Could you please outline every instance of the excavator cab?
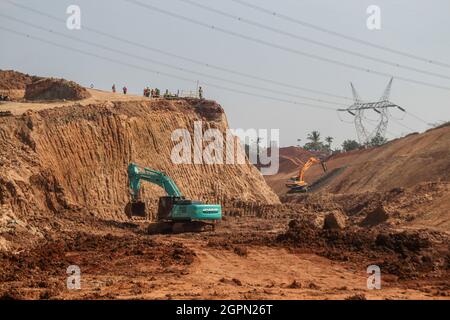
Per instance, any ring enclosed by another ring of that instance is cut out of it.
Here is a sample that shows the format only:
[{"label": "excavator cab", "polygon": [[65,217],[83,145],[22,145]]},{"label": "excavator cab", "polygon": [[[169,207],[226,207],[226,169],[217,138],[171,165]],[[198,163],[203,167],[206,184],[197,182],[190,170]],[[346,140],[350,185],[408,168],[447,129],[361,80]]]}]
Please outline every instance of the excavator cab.
[{"label": "excavator cab", "polygon": [[183,197],[164,196],[159,198],[158,209],[157,217],[158,221],[169,220],[171,219],[171,213],[173,208],[175,204],[184,199]]}]

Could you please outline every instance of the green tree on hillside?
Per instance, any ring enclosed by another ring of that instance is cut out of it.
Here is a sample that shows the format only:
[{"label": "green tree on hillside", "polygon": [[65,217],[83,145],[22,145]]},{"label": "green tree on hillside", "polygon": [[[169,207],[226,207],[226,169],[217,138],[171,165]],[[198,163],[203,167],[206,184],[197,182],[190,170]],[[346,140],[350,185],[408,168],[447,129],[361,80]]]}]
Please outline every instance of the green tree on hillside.
[{"label": "green tree on hillside", "polygon": [[320,141],[320,132],[317,131],[313,131],[307,135],[307,139],[309,140],[313,143],[319,143]]},{"label": "green tree on hillside", "polygon": [[361,146],[357,141],[349,139],[347,139],[342,143],[342,147],[344,152],[348,152],[354,150],[359,149]]},{"label": "green tree on hillside", "polygon": [[329,136],[325,138],[326,143],[327,141],[327,146],[328,150],[332,151],[331,150],[331,145],[334,139],[333,137]]},{"label": "green tree on hillside", "polygon": [[388,140],[384,137],[382,137],[379,133],[373,137],[370,141],[368,145],[371,147],[378,146],[380,146],[386,143],[387,141]]},{"label": "green tree on hillside", "polygon": [[310,141],[306,143],[303,148],[309,151],[321,151],[326,149],[324,144],[320,141],[320,132],[318,131],[313,131],[307,135],[307,140],[309,140]]}]

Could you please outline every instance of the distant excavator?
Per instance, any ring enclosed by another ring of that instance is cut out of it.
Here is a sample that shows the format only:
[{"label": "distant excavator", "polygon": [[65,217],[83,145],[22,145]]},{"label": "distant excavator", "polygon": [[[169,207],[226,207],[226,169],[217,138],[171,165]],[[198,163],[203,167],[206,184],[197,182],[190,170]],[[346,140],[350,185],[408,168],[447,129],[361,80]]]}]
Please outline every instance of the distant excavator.
[{"label": "distant excavator", "polygon": [[327,171],[327,167],[325,162],[315,157],[312,157],[300,168],[299,175],[291,178],[287,181],[286,185],[289,189],[288,193],[292,193],[307,192],[310,186],[305,180],[304,182],[304,176],[306,172],[309,168],[315,164],[316,164],[320,163],[325,174]]},{"label": "distant excavator", "polygon": [[214,229],[215,224],[222,219],[222,212],[221,205],[217,204],[205,204],[201,202],[185,199],[175,182],[169,177],[165,173],[147,168],[142,168],[132,162],[128,167],[128,175],[131,201],[126,205],[125,212],[129,218],[136,217],[147,217],[146,207],[145,203],[141,198],[141,181],[145,181],[159,186],[163,188],[167,195],[159,198],[157,217],[157,221],[149,226],[149,233],[170,233],[193,232],[203,231],[208,226]]}]

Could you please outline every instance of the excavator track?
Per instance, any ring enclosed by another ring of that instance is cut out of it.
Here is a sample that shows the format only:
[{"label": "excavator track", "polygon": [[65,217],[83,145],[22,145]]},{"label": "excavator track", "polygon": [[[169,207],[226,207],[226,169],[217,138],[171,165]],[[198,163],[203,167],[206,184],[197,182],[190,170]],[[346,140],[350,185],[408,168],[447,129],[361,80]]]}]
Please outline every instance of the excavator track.
[{"label": "excavator track", "polygon": [[215,227],[214,223],[199,221],[162,221],[158,222],[151,223],[148,227],[147,232],[149,234],[169,234],[192,233],[196,233],[208,231],[214,231]]}]

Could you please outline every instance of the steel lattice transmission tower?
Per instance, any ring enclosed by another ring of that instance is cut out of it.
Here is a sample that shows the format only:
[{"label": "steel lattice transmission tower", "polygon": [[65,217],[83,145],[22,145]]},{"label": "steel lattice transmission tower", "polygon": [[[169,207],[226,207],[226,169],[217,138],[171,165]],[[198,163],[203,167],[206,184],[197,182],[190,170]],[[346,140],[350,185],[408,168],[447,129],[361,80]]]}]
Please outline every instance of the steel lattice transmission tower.
[{"label": "steel lattice transmission tower", "polygon": [[[405,109],[389,101],[393,78],[391,78],[382,96],[378,102],[363,102],[352,83],[351,84],[354,102],[351,106],[345,109],[337,109],[341,112],[347,112],[354,116],[354,122],[359,142],[365,145],[369,143],[374,137],[379,137],[384,138],[385,136],[389,120],[389,113],[388,108],[397,108],[406,113]],[[378,116],[377,120],[366,118],[366,112],[370,110],[375,112]],[[372,126],[375,125],[372,129],[369,129],[368,121],[372,121]]]}]

